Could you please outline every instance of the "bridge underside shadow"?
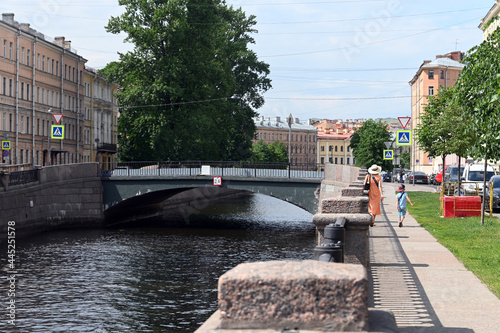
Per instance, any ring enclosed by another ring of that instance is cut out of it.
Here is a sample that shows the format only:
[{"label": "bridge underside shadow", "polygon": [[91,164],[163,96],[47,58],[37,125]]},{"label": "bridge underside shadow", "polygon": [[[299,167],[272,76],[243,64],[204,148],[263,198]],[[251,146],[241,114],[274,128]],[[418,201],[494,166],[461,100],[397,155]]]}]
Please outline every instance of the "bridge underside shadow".
[{"label": "bridge underside shadow", "polygon": [[113,226],[133,224],[138,221],[162,223],[168,220],[170,225],[185,225],[193,222],[191,216],[208,204],[228,198],[258,193],[270,196],[292,204],[301,208],[312,214],[316,213],[318,205],[319,182],[303,181],[286,179],[277,181],[273,180],[237,179],[226,177],[222,180],[222,186],[214,186],[212,177],[176,177],[169,179],[160,179],[156,178],[144,179],[123,179],[118,178],[103,180],[104,226]]},{"label": "bridge underside shadow", "polygon": [[147,226],[178,227],[201,227],[193,217],[209,206],[226,199],[238,197],[251,196],[251,192],[240,190],[226,189],[217,187],[207,188],[201,188],[179,188],[163,190],[142,194],[127,199],[111,207],[104,211],[104,226],[109,227],[138,226],[142,227]]}]

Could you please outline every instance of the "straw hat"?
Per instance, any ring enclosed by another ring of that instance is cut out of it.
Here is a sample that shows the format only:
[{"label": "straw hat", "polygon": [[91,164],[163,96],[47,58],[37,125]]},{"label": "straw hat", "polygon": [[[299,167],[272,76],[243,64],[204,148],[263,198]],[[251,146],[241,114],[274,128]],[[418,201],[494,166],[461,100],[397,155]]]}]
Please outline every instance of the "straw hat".
[{"label": "straw hat", "polygon": [[369,173],[373,175],[378,174],[381,172],[381,167],[376,165],[377,164],[373,164],[368,170]]}]

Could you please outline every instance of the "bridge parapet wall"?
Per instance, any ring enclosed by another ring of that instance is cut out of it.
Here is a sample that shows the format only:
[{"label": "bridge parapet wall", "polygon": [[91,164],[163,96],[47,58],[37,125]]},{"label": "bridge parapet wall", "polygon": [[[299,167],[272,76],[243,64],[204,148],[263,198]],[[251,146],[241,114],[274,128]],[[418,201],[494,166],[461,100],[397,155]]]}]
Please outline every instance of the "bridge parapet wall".
[{"label": "bridge parapet wall", "polygon": [[327,193],[322,193],[318,211],[320,213],[313,215],[313,222],[316,226],[318,233],[318,245],[324,242],[324,230],[327,225],[331,223],[335,223],[341,217],[345,218],[346,222],[345,242],[344,246],[345,252],[344,259],[346,263],[350,263],[361,264],[368,268],[369,264],[368,241],[368,231],[371,220],[371,216],[368,211],[368,197],[366,191],[363,190],[363,180],[367,172],[365,168],[351,168],[339,166],[327,165],[327,169],[325,173],[325,179],[322,183],[322,192],[325,184],[334,184],[335,188],[326,188]]},{"label": "bridge parapet wall", "polygon": [[33,183],[11,186],[4,191],[0,193],[0,208],[1,212],[0,229],[4,233],[7,229],[7,224],[10,220],[15,222],[16,236],[21,237],[39,232],[53,229],[101,226],[103,220],[102,205],[102,185],[99,176],[99,167],[97,163],[87,163],[83,164],[77,164],[54,166],[38,169],[38,181]]}]

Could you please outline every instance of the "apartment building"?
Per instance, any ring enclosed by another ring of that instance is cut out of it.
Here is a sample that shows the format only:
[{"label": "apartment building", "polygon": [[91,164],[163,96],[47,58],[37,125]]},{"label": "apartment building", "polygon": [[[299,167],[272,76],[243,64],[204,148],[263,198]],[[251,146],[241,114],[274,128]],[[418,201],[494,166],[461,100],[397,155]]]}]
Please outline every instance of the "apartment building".
[{"label": "apartment building", "polygon": [[83,158],[83,162],[100,162],[103,168],[107,169],[113,165],[117,160],[118,133],[117,134],[118,112],[117,101],[114,96],[118,89],[118,85],[106,81],[105,77],[96,70],[86,66],[84,69],[84,106],[83,110],[84,124],[83,145],[84,143]]},{"label": "apartment building", "polygon": [[288,148],[290,163],[296,165],[310,165],[315,167],[317,162],[316,155],[316,147],[317,129],[311,125],[311,121],[300,121],[299,118],[288,117],[284,119],[280,117],[275,117],[272,121],[270,117],[255,117],[254,121],[257,131],[253,143],[257,142],[261,140],[269,144],[273,143],[277,141],[281,142]]},{"label": "apartment building", "polygon": [[[79,162],[82,156],[83,150],[81,143],[83,124],[79,116],[82,105],[84,89],[83,80],[83,72],[86,59],[78,55],[71,47],[70,42],[61,37],[52,40],[31,28],[28,24],[19,23],[14,20],[14,14],[4,13],[0,22],[0,126],[2,141],[9,141],[11,149],[8,153],[4,152],[3,163],[18,164],[46,165]],[[62,114],[61,124],[64,128],[63,139],[51,139],[51,126],[57,123],[52,114]]]},{"label": "apartment building", "polygon": [[[442,55],[438,55],[435,60],[431,61],[427,60],[422,63],[417,72],[409,83],[411,87],[411,129],[415,130],[421,122],[420,117],[424,111],[424,108],[428,101],[429,96],[433,96],[439,92],[440,87],[449,87],[454,85],[458,79],[465,65],[460,62],[464,58],[464,53],[459,51],[455,51]],[[413,168],[417,171],[422,171],[429,174],[434,172],[439,169],[439,165],[442,165],[440,158],[432,159],[412,140],[412,154],[411,163]],[[456,156],[449,156],[446,164],[452,163]]]},{"label": "apartment building", "polygon": [[327,163],[345,165],[354,165],[355,161],[352,150],[349,146],[351,137],[356,129],[362,126],[362,121],[357,121],[354,123],[349,121],[345,122],[339,121],[331,121],[325,119],[313,125],[318,129],[317,138],[317,160],[322,164]]},{"label": "apartment building", "polygon": [[499,19],[493,20],[494,19],[500,15],[500,5],[498,1],[495,1],[494,5],[493,5],[484,18],[482,18],[479,27],[483,32],[483,40],[486,40],[491,33],[497,29],[500,25],[500,21]]}]

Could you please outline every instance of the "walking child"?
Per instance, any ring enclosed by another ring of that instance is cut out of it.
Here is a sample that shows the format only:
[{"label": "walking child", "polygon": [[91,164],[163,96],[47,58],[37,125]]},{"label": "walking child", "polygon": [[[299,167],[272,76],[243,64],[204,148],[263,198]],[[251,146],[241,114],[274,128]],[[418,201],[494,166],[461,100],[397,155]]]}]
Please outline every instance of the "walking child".
[{"label": "walking child", "polygon": [[406,206],[407,208],[406,201],[408,200],[412,207],[414,206],[405,190],[405,185],[401,184],[398,189],[398,193],[399,192],[396,196],[397,202],[398,215],[399,223],[399,227],[403,227],[403,223],[406,213]]}]

